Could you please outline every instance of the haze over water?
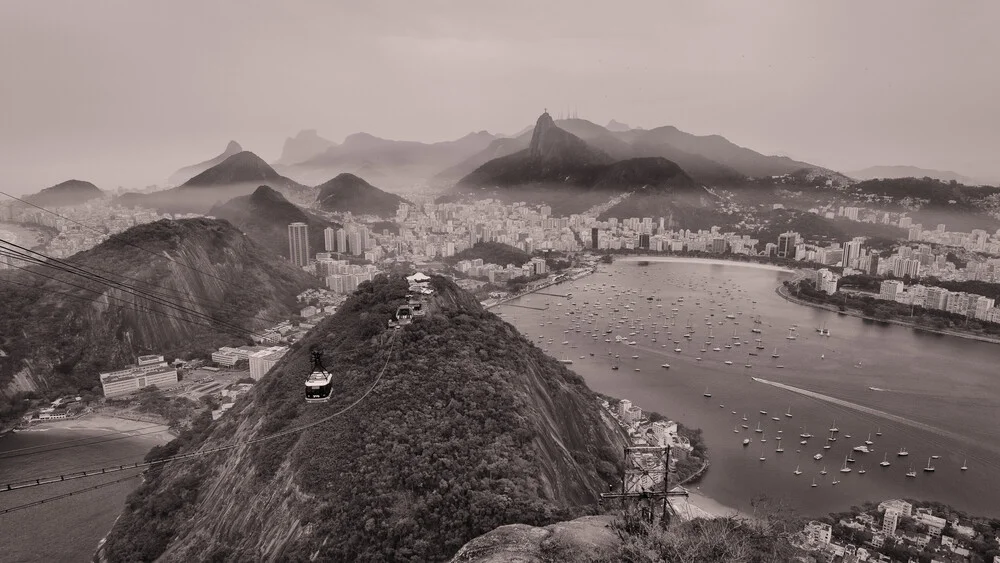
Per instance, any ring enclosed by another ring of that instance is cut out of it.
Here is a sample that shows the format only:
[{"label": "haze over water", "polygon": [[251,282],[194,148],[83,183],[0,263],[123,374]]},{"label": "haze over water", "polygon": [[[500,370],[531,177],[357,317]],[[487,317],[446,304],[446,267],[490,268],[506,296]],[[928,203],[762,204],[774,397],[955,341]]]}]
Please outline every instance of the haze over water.
[{"label": "haze over water", "polygon": [[[996,376],[1000,345],[931,334],[897,326],[879,324],[787,302],[775,294],[774,288],[793,274],[731,264],[655,262],[645,267],[622,260],[578,281],[549,288],[553,294],[574,293],[571,299],[535,294],[510,303],[549,309],[541,311],[504,305],[494,310],[555,357],[573,359],[573,368],[598,392],[629,399],[645,410],[654,410],[704,432],[712,466],[697,485],[705,494],[726,505],[747,510],[750,498],[759,493],[784,498],[805,515],[821,515],[872,500],[903,497],[942,501],[971,514],[1000,516],[1000,493],[994,485],[1000,480],[1000,380]],[[838,472],[851,448],[862,445],[871,431],[874,453],[855,453],[851,474]],[[610,319],[627,315],[644,321],[646,329],[630,337],[629,321],[605,335]],[[815,398],[751,380],[751,375],[823,395]],[[581,319],[581,332],[574,332],[575,318],[594,310],[600,315],[592,325]],[[840,431],[830,450],[821,449],[834,422]],[[733,342],[734,327],[744,345],[716,352],[712,348]],[[922,471],[931,455],[939,455],[933,474]],[[752,334],[753,316],[760,314],[763,335]],[[637,341],[636,347],[613,342],[617,334]],[[715,344],[705,346],[709,330],[705,316],[710,315]],[[676,327],[660,328],[677,307]],[[805,447],[799,444],[804,428],[814,436]],[[620,355],[621,369],[613,371],[610,353]],[[683,338],[689,318],[695,332],[690,340]],[[749,429],[733,432],[745,413]],[[798,325],[796,340],[786,340],[791,325]],[[779,428],[785,453],[775,453]],[[820,336],[815,328],[826,326],[830,337]],[[585,334],[590,328],[600,331],[597,340]],[[896,457],[901,446],[908,449],[909,457]],[[892,466],[879,467],[885,452]],[[911,464],[918,477],[904,477]],[[571,303],[578,306],[576,315],[567,315]],[[616,292],[635,289],[637,293],[615,296]],[[764,434],[753,432],[759,420]],[[759,336],[765,349],[754,349]],[[635,300],[633,313],[623,307]],[[958,469],[967,458],[968,472]],[[798,464],[803,474],[792,475]],[[770,357],[777,346],[779,359]],[[606,283],[604,295],[596,290]],[[790,407],[793,418],[783,416]],[[819,487],[810,488],[814,476]]]}]

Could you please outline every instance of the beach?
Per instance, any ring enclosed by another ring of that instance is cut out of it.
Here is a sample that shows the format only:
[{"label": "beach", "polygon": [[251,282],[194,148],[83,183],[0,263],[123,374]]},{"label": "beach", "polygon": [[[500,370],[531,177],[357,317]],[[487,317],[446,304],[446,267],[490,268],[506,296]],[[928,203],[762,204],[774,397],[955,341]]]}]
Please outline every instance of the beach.
[{"label": "beach", "polygon": [[689,497],[672,497],[669,502],[678,516],[684,520],[690,520],[696,518],[719,518],[737,516],[747,517],[747,515],[734,508],[725,505],[703,494],[696,489],[688,489]]},{"label": "beach", "polygon": [[28,428],[16,430],[17,433],[45,432],[54,431],[77,431],[92,434],[98,432],[111,434],[115,433],[148,439],[153,442],[165,443],[174,438],[167,426],[109,416],[102,414],[89,413],[78,418],[34,423]]},{"label": "beach", "polygon": [[649,262],[666,262],[711,265],[738,266],[751,268],[794,273],[794,270],[770,264],[764,264],[753,262],[705,258],[670,256],[630,256],[623,258],[616,258],[614,262],[633,263],[642,261]]}]

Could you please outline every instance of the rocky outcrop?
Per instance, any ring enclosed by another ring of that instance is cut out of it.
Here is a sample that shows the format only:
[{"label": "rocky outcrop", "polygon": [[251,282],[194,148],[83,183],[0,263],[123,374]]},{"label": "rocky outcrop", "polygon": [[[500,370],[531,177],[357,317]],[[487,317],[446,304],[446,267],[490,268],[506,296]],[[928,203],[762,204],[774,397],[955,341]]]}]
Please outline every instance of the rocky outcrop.
[{"label": "rocky outcrop", "polygon": [[515,524],[500,527],[471,541],[461,548],[450,563],[581,563],[614,561],[619,539],[611,527],[612,515],[584,517],[543,527]]},{"label": "rocky outcrop", "polygon": [[231,156],[240,153],[243,149],[240,144],[235,141],[230,141],[227,145],[226,149],[219,155],[203,162],[181,168],[172,174],[168,180],[168,184],[175,186],[181,185],[189,180],[193,177],[221,163]]},{"label": "rocky outcrop", "polygon": [[331,148],[337,146],[334,142],[319,136],[315,129],[301,130],[295,137],[287,138],[283,146],[282,153],[276,164],[288,165],[292,165],[303,162],[320,154]]}]

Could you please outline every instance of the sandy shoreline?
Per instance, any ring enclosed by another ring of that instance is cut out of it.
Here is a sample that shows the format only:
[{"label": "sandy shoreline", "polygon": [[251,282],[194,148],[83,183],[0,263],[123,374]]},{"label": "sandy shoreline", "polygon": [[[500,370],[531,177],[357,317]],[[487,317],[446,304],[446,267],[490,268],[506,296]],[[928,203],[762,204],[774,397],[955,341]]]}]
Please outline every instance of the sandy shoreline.
[{"label": "sandy shoreline", "polygon": [[717,265],[737,266],[778,271],[789,273],[794,273],[794,270],[770,264],[764,264],[752,262],[736,261],[705,258],[665,256],[630,256],[623,258],[616,258],[614,263],[623,262],[627,262],[631,263],[643,261],[652,262],[666,262]]},{"label": "sandy shoreline", "polygon": [[91,413],[78,418],[31,424],[29,428],[16,430],[16,434],[24,433],[58,431],[78,431],[91,433],[95,432],[113,434],[123,434],[158,443],[166,443],[174,438],[167,426]]},{"label": "sandy shoreline", "polygon": [[686,499],[682,497],[675,497],[670,499],[670,504],[681,518],[685,520],[696,518],[718,518],[738,516],[747,518],[747,515],[734,508],[724,505],[705,495],[696,489],[688,489],[689,495]]}]

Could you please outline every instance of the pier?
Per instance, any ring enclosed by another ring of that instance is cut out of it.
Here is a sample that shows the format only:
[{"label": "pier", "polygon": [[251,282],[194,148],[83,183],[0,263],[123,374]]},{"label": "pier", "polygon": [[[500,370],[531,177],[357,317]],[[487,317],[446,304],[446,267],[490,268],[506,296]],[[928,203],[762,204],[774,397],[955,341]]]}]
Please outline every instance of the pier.
[{"label": "pier", "polygon": [[515,304],[511,303],[499,303],[498,306],[502,305],[505,306],[522,308],[540,311],[548,310],[548,307],[536,307],[524,305]]},{"label": "pier", "polygon": [[550,293],[539,291],[538,291],[534,294],[563,298],[567,298],[571,297],[569,295],[561,294]]}]

